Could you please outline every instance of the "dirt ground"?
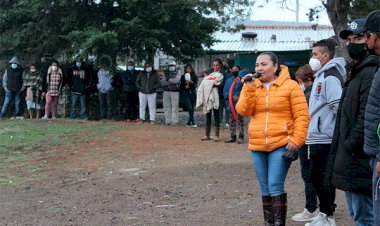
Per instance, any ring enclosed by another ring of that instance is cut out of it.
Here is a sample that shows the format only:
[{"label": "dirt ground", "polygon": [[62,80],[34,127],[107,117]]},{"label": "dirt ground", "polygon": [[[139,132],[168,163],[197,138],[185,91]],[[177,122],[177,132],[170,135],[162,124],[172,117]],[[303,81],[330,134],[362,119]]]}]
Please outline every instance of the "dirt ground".
[{"label": "dirt ground", "polygon": [[[252,166],[247,144],[225,144],[224,142],[200,141],[203,134],[203,128],[191,128],[144,124],[125,124],[125,129],[106,136],[81,143],[74,148],[67,146],[56,147],[57,151],[47,154],[43,157],[32,161],[39,169],[29,174],[21,167],[17,173],[25,179],[21,186],[6,186],[0,188],[0,225],[97,225],[102,226],[131,225],[262,225],[263,218],[258,184]],[[300,174],[299,160],[292,164],[285,186],[288,193],[288,214],[287,225],[305,225],[291,221],[290,217],[295,213],[303,210],[304,202],[303,184]],[[338,225],[354,225],[348,215],[342,192],[338,191],[336,202],[338,206],[335,214]],[[221,138],[227,139],[229,130],[223,130]]]}]

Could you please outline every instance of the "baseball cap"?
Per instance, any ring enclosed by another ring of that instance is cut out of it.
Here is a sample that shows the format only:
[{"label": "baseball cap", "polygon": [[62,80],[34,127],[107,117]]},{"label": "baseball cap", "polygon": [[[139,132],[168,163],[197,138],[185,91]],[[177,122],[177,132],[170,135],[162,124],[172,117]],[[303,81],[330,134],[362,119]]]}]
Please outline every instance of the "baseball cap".
[{"label": "baseball cap", "polygon": [[176,62],[175,61],[171,61],[167,64],[170,65],[176,65]]},{"label": "baseball cap", "polygon": [[380,10],[374,10],[376,11],[372,11],[370,14],[369,13],[366,19],[364,27],[365,27],[365,30],[369,30],[375,32],[380,32]]},{"label": "baseball cap", "polygon": [[355,20],[351,22],[348,26],[346,30],[342,30],[339,35],[341,39],[347,39],[348,36],[352,34],[355,35],[362,35],[363,37],[365,30],[364,25],[366,21],[365,19],[355,19]]}]

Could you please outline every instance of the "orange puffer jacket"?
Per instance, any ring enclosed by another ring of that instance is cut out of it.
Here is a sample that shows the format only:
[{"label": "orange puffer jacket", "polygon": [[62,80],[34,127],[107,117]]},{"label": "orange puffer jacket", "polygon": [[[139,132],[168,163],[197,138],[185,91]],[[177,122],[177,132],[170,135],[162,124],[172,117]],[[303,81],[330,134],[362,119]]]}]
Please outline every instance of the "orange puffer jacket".
[{"label": "orange puffer jacket", "polygon": [[253,84],[244,84],[236,109],[238,113],[244,116],[251,117],[248,130],[249,136],[249,150],[262,151],[269,152],[286,145],[290,141],[299,147],[304,145],[306,138],[309,121],[309,114],[306,99],[298,83],[293,80],[291,80],[287,66],[281,66],[281,71],[278,77],[270,87],[268,93],[265,86],[259,79],[255,79]]}]

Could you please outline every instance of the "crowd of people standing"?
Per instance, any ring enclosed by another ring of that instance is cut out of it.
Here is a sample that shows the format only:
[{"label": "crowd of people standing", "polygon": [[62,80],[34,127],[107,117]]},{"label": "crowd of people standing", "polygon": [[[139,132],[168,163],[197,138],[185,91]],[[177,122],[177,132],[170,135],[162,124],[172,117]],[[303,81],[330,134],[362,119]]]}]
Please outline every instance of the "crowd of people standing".
[{"label": "crowd of people standing", "polygon": [[[276,54],[272,52],[259,53],[255,63],[255,71],[250,73],[236,65],[229,69],[229,60],[213,59],[211,68],[206,74],[198,88],[198,77],[191,65],[186,65],[183,74],[179,72],[176,62],[170,62],[166,73],[162,77],[154,69],[151,63],[145,63],[143,72],[135,71],[135,64],[131,59],[127,63],[127,70],[120,75],[126,107],[126,121],[145,123],[147,106],[151,125],[156,123],[156,98],[158,89],[163,88],[163,105],[166,125],[177,125],[179,121],[179,99],[182,94],[189,113],[187,126],[195,127],[194,110],[199,107],[205,116],[205,134],[201,141],[220,141],[220,130],[224,113],[230,129],[229,137],[225,142],[244,143],[244,117],[250,118],[248,133],[248,146],[261,192],[263,212],[265,225],[285,225],[287,213],[287,195],[284,184],[290,164],[299,157],[305,192],[305,205],[303,210],[292,217],[293,221],[306,222],[305,226],[336,226],[334,215],[336,207],[335,201],[336,189],[344,190],[349,214],[357,226],[380,226],[380,149],[379,145],[380,127],[380,70],[379,66],[380,46],[380,9],[370,13],[366,19],[356,19],[344,30],[339,33],[340,38],[347,41],[347,50],[352,61],[348,65],[343,57],[335,57],[336,43],[331,39],[319,40],[313,44],[311,57],[309,63],[299,68],[292,80],[288,67],[281,64]],[[12,57],[3,77],[3,87],[6,93],[0,117],[4,117],[12,98],[15,103],[14,117],[21,117],[21,111],[19,106],[25,90],[27,108],[31,118],[40,117],[39,112],[43,105],[42,99],[45,98],[45,113],[42,119],[56,118],[58,99],[63,86],[67,84],[71,91],[71,103],[70,118],[75,119],[77,115],[76,106],[80,103],[79,118],[87,119],[86,89],[91,85],[91,73],[81,60],[76,60],[65,76],[57,61],[52,61],[45,78],[35,64],[31,64],[29,70],[24,70],[16,57]],[[111,61],[106,57],[100,60],[99,69],[96,71],[101,117],[108,120],[111,116],[111,104],[117,82]],[[214,136],[211,136],[212,123],[214,127]]]}]

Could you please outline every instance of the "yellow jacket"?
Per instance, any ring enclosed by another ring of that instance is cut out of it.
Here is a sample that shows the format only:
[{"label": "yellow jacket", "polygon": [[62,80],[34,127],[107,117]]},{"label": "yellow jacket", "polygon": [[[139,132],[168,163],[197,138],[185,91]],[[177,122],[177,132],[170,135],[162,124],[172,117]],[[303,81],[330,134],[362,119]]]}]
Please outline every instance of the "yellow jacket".
[{"label": "yellow jacket", "polygon": [[278,77],[270,87],[268,93],[264,84],[259,79],[255,79],[253,84],[244,84],[236,108],[237,112],[242,115],[247,117],[251,117],[248,130],[249,138],[249,150],[269,152],[286,145],[290,141],[299,147],[304,145],[306,138],[309,121],[309,117],[308,108],[305,96],[298,83],[290,78],[289,72],[287,67],[281,65],[281,71]]}]

